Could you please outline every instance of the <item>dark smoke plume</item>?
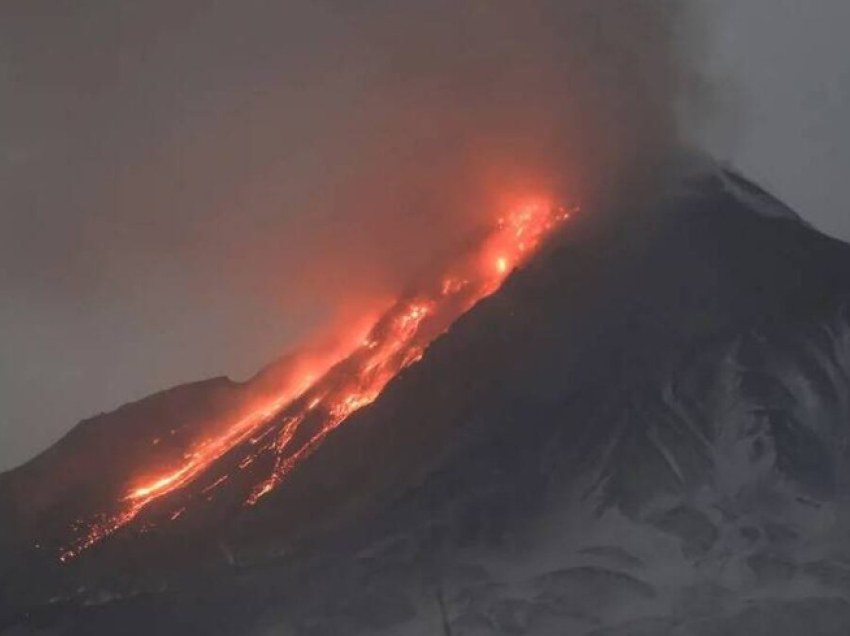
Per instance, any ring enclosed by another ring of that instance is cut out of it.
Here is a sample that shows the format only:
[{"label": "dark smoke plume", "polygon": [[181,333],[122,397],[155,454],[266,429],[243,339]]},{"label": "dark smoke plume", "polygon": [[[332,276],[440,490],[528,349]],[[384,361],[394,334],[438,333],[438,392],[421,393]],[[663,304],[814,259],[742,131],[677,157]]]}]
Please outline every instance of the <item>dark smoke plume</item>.
[{"label": "dark smoke plume", "polygon": [[[572,202],[591,202],[620,192],[622,184],[640,178],[678,145],[676,111],[688,66],[682,45],[692,33],[688,7],[676,0],[369,0],[201,2],[81,0],[61,4],[34,0],[6,4],[0,20],[0,82],[6,97],[0,108],[12,131],[1,161],[6,185],[0,194],[0,283],[14,311],[0,317],[5,333],[21,334],[12,359],[26,357],[34,370],[25,383],[9,361],[9,427],[22,428],[36,420],[66,427],[73,419],[176,381],[229,372],[244,375],[302,335],[383,298],[470,230],[522,195],[541,192]],[[72,342],[62,354],[30,328],[32,321]],[[56,387],[64,363],[69,380]]]}]

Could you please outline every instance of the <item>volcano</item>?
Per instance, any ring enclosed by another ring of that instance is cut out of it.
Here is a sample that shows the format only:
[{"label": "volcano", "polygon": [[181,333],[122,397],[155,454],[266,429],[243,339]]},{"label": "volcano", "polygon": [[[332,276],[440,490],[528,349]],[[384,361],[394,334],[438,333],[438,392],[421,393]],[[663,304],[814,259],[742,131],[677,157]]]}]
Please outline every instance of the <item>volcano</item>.
[{"label": "volcano", "polygon": [[283,358],[246,385],[220,378],[175,388],[82,423],[51,449],[0,479],[0,634],[447,635],[513,634],[599,636],[799,634],[844,635],[850,628],[850,472],[850,247],[817,232],[773,196],[734,172],[714,167],[667,180],[656,196],[637,196],[613,209],[577,211],[540,200],[521,205],[383,311],[368,328],[335,345]]}]

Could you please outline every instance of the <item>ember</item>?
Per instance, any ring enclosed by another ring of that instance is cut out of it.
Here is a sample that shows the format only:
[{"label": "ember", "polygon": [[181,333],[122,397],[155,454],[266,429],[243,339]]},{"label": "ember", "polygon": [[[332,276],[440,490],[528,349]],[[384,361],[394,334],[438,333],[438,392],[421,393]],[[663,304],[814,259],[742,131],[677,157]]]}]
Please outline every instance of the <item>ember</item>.
[{"label": "ember", "polygon": [[[496,291],[512,269],[522,264],[556,226],[569,216],[569,211],[543,202],[531,202],[519,207],[497,223],[473,249],[447,265],[441,274],[399,300],[374,324],[366,336],[357,338],[351,345],[321,359],[310,360],[299,378],[280,388],[275,396],[224,428],[222,434],[203,441],[185,455],[183,463],[159,474],[147,475],[131,486],[114,511],[83,525],[86,533],[60,555],[62,561],[70,560],[132,522],[150,504],[184,488],[195,481],[227,453],[242,445],[246,450],[236,470],[243,470],[262,457],[272,457],[271,470],[246,497],[245,505],[254,505],[275,489],[298,464],[317,449],[323,440],[353,414],[376,400],[393,377],[422,358],[428,345],[477,302]],[[230,477],[224,474],[200,492],[210,494]],[[182,504],[167,517],[174,522],[185,513]]]}]

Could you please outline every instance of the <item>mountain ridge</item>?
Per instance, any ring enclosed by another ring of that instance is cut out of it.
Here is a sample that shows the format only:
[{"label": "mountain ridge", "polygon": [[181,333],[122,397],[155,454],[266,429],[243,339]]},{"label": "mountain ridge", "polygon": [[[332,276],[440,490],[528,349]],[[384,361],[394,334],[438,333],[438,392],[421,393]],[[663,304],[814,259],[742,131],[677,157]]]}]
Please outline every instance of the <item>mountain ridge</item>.
[{"label": "mountain ridge", "polygon": [[[128,599],[136,598],[167,630],[172,600],[188,593],[246,606],[233,614],[231,633],[261,633],[275,625],[292,634],[420,633],[443,612],[457,634],[515,633],[638,634],[697,634],[694,621],[714,621],[716,633],[743,633],[756,608],[763,620],[787,630],[819,612],[845,624],[850,616],[841,586],[840,536],[845,478],[838,469],[846,459],[850,328],[848,324],[850,248],[785,215],[765,215],[714,173],[690,182],[683,193],[640,211],[598,222],[588,215],[572,220],[553,244],[453,326],[369,408],[355,415],[262,506],[201,542],[207,544],[170,575],[155,562],[175,556],[175,540],[118,538],[80,569],[106,590],[117,588],[105,575],[123,550],[135,551]],[[70,628],[54,633],[105,633],[111,618],[70,597]],[[207,586],[190,582],[193,558],[221,577]],[[201,633],[210,626],[197,608],[183,622]],[[247,593],[272,581],[275,589],[252,601]],[[433,589],[455,590],[437,604]]]}]

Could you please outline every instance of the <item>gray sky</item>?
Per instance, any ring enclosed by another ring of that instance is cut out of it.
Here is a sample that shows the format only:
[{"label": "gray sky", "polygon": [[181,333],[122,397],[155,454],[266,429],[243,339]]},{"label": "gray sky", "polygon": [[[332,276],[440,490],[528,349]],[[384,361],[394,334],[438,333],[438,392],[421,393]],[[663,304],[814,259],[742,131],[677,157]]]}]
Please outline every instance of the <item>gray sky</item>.
[{"label": "gray sky", "polygon": [[[420,7],[399,18],[388,0],[378,0],[365,28],[335,0],[300,4],[296,15],[263,0],[228,3],[119,3],[96,0],[64,3],[30,0],[6,3],[0,11],[0,232],[0,469],[11,467],[49,444],[81,418],[180,382],[222,374],[245,377],[326,316],[340,312],[335,299],[345,298],[345,311],[356,311],[358,294],[383,292],[399,282],[385,271],[412,272],[437,251],[435,235],[449,220],[417,213],[411,199],[449,210],[478,199],[465,194],[423,195],[423,181],[478,169],[443,157],[485,147],[494,157],[507,148],[532,161],[558,154],[559,165],[570,165],[559,149],[526,144],[542,131],[530,128],[502,138],[503,123],[525,115],[568,138],[577,131],[550,121],[533,98],[527,113],[506,88],[540,96],[565,122],[599,109],[588,78],[639,60],[633,71],[650,89],[611,96],[612,112],[628,99],[641,114],[610,135],[613,140],[663,120],[649,96],[666,93],[666,70],[646,71],[664,63],[665,45],[629,50],[620,40],[655,41],[665,33],[663,21],[639,29],[621,10],[598,10],[616,44],[591,36],[593,21],[560,42],[548,42],[532,11],[477,14],[487,3],[471,3],[465,19],[487,24],[472,35],[427,22],[431,14]],[[702,68],[715,87],[711,101],[714,118],[695,135],[716,154],[755,177],[827,232],[850,240],[850,45],[843,32],[850,23],[850,4],[843,0],[704,0],[714,21]],[[552,92],[554,66],[533,77],[523,69],[551,56],[558,57],[581,97]],[[499,38],[521,21],[538,36],[516,51]],[[334,255],[322,271],[310,267],[310,250]],[[452,57],[453,46],[471,36],[475,44],[461,61]],[[396,42],[398,32],[411,21],[417,25],[412,41]],[[501,104],[488,118],[464,104]],[[601,143],[600,164],[625,150]],[[562,9],[564,24],[581,23],[585,16]],[[460,176],[458,182],[473,189],[487,184]],[[505,167],[496,163],[483,167],[494,178]],[[421,241],[396,240],[401,227]],[[582,56],[604,61],[587,71]],[[413,72],[427,78],[420,84],[408,80]],[[387,176],[387,164],[402,176]],[[406,216],[381,211],[403,209]]]},{"label": "gray sky", "polygon": [[708,132],[708,145],[719,158],[730,161],[777,195],[825,232],[850,242],[850,54],[847,26],[850,22],[850,3],[845,0],[704,0],[716,13],[707,68],[720,90],[720,107],[726,110],[714,131]]}]

